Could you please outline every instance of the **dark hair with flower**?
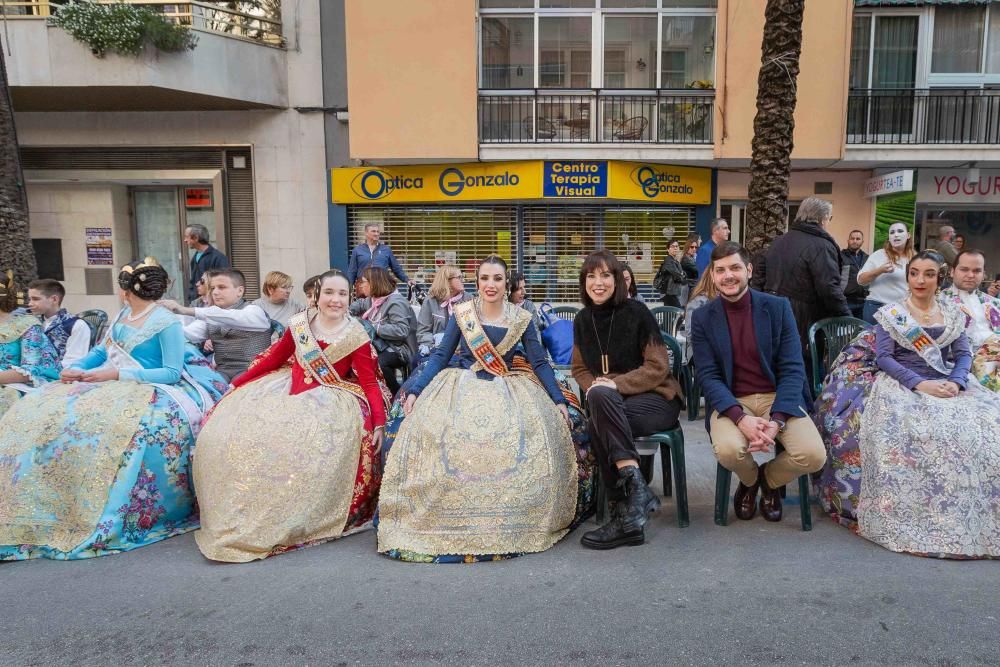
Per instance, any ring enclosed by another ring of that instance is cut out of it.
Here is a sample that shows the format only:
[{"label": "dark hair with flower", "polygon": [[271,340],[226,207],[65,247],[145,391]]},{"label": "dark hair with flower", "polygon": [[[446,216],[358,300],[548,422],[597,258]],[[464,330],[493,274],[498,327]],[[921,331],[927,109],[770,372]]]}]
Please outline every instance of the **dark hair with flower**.
[{"label": "dark hair with flower", "polygon": [[153,257],[147,257],[143,260],[131,263],[123,267],[118,277],[118,285],[124,290],[133,294],[139,298],[148,301],[156,300],[162,298],[169,286],[169,277],[167,273]]}]

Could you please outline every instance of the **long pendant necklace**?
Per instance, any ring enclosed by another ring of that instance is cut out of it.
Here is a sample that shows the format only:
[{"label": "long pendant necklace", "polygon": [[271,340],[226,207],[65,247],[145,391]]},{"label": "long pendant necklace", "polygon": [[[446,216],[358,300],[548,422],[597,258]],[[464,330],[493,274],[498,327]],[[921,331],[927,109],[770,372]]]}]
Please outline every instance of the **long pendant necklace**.
[{"label": "long pendant necklace", "polygon": [[[601,356],[601,363],[602,375],[607,375],[609,372],[609,362],[608,355],[602,345],[596,326],[596,321],[592,312],[592,324]],[[610,343],[616,311],[613,310],[607,338],[608,347],[610,350]]]}]

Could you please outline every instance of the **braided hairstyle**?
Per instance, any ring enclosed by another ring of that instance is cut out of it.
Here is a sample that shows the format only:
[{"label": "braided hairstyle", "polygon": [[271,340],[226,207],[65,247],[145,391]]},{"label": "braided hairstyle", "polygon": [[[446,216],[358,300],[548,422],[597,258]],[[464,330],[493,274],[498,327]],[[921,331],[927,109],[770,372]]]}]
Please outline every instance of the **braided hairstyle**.
[{"label": "braided hairstyle", "polygon": [[24,293],[18,290],[14,278],[14,272],[9,269],[0,273],[0,312],[9,313],[14,311],[20,306],[24,305]]},{"label": "braided hairstyle", "polygon": [[153,257],[148,257],[143,260],[126,265],[118,275],[118,283],[121,289],[132,294],[145,301],[159,300],[166,292],[169,286],[169,276]]}]

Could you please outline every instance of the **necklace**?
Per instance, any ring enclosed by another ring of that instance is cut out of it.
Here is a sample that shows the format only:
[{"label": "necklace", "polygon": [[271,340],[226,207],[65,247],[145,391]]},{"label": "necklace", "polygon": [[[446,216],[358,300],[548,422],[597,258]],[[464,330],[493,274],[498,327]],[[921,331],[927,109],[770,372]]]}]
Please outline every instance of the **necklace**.
[{"label": "necklace", "polygon": [[[596,321],[592,312],[591,314],[592,324],[601,356],[602,375],[607,375],[609,372],[609,362],[608,355],[602,345],[596,326]],[[609,349],[616,311],[613,310],[607,339],[608,345]]]},{"label": "necklace", "polygon": [[919,319],[922,324],[929,324],[940,309],[935,302],[930,309],[927,310],[920,308],[913,302],[912,298],[908,298],[907,303],[910,308],[911,312],[915,312],[915,314],[919,314]]},{"label": "necklace", "polygon": [[125,316],[126,321],[130,322],[134,322],[146,316],[157,304],[155,302],[147,306],[144,310],[137,314],[131,313]]},{"label": "necklace", "polygon": [[320,324],[319,317],[316,317],[313,321],[314,326],[319,333],[323,334],[321,337],[329,342],[336,338],[341,333],[342,333],[349,323],[348,317],[345,317],[342,323],[338,326],[336,326],[332,329],[327,329]]},{"label": "necklace", "polygon": [[500,315],[496,318],[492,319],[487,319],[484,315],[482,308],[482,302],[480,301],[477,305],[477,313],[481,322],[483,325],[502,326],[506,319],[506,308],[502,307]]}]

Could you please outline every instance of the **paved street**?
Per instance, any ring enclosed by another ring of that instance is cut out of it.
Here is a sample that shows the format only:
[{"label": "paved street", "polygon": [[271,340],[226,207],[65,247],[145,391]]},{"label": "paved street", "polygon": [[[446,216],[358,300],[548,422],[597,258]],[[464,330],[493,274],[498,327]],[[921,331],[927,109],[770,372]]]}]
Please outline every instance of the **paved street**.
[{"label": "paved street", "polygon": [[579,530],[550,551],[505,562],[470,565],[420,565],[400,563],[376,555],[372,532],[248,565],[223,565],[203,560],[190,534],[125,554],[83,561],[0,564],[0,662],[4,665],[190,664],[242,666],[288,664],[716,664],[740,662],[754,664],[1000,664],[1000,563],[929,560],[886,552],[817,515],[813,533],[800,532],[796,507],[786,508],[786,520],[776,526],[759,519],[719,527],[712,524],[713,459],[700,424],[686,424],[693,524],[678,530],[670,503],[654,518],[646,546],[599,554],[579,547]]}]

